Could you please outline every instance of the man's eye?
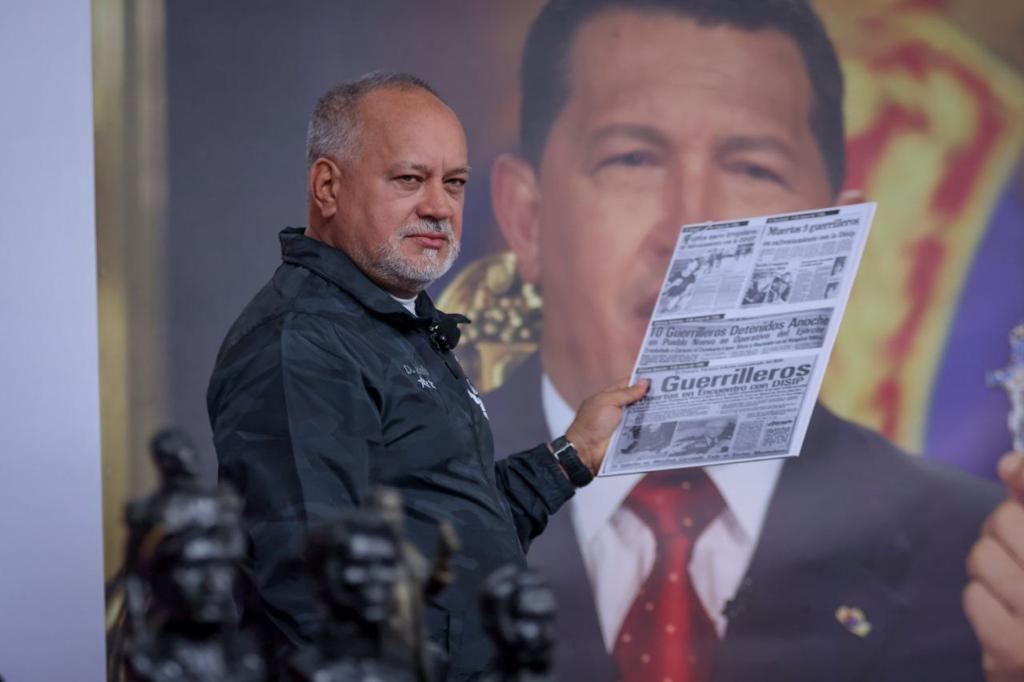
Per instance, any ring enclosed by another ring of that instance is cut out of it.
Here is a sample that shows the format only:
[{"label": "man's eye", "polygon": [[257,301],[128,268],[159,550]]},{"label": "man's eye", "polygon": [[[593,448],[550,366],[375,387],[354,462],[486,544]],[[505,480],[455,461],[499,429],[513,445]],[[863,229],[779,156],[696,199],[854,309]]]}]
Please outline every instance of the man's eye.
[{"label": "man's eye", "polygon": [[468,181],[464,178],[450,178],[445,182],[450,186],[461,189],[465,187]]},{"label": "man's eye", "polygon": [[783,185],[786,184],[782,177],[774,171],[762,165],[750,163],[738,163],[733,166],[733,171],[753,179],[772,182]]},{"label": "man's eye", "polygon": [[658,161],[652,153],[645,151],[631,151],[624,153],[615,155],[607,158],[600,163],[599,167],[613,166],[636,167],[654,166]]},{"label": "man's eye", "polygon": [[615,162],[627,166],[637,166],[650,165],[653,161],[651,155],[644,152],[635,151],[620,155],[615,160]]},{"label": "man's eye", "polygon": [[403,175],[395,177],[397,181],[407,184],[414,184],[419,182],[420,180],[419,176],[411,175]]}]

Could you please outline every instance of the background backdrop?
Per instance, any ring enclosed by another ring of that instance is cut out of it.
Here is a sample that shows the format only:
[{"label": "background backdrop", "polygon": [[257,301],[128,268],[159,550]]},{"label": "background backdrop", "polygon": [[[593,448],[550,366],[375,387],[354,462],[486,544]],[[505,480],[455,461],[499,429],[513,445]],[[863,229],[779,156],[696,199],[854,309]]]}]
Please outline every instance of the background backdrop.
[{"label": "background backdrop", "polygon": [[[526,28],[542,3],[439,0],[429,3],[312,1],[285,6],[277,2],[176,0],[157,16],[130,9],[121,18],[141,66],[123,77],[121,93],[146,90],[149,110],[134,110],[122,132],[135,141],[135,164],[126,164],[121,179],[152,199],[136,215],[100,223],[102,247],[105,224],[128,240],[105,277],[101,252],[101,291],[115,304],[116,320],[101,329],[105,342],[115,336],[131,363],[119,369],[111,359],[104,368],[104,419],[126,414],[136,431],[118,440],[104,432],[108,574],[118,565],[120,504],[150,485],[143,435],[164,421],[186,427],[203,451],[210,476],[216,471],[205,408],[205,388],[217,349],[232,320],[279,263],[277,231],[305,221],[304,139],[307,119],[317,96],[334,83],[376,69],[411,70],[435,84],[458,112],[467,129],[474,175],[468,197],[462,258],[452,274],[433,288],[435,295],[477,259],[504,249],[489,207],[487,171],[495,154],[514,147],[518,113],[517,71]],[[984,371],[1006,364],[1008,330],[1024,316],[1024,178],[1020,170],[1024,125],[1024,6],[1014,0],[987,0],[984,11],[968,0],[882,0],[854,3],[815,1],[841,53],[847,81],[848,182],[880,205],[877,220],[826,380],[822,399],[840,414],[881,431],[909,450],[991,477],[995,458],[1009,446],[1004,395],[984,388]]]}]

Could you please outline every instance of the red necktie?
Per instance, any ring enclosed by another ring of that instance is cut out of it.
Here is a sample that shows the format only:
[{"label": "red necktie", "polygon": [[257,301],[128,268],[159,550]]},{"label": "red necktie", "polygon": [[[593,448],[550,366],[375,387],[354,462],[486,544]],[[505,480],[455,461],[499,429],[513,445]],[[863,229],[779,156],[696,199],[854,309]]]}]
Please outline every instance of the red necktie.
[{"label": "red necktie", "polygon": [[693,547],[700,534],[725,506],[715,485],[700,468],[647,474],[623,503],[646,524],[656,537],[657,549],[652,570],[633,603],[620,629],[614,651],[623,682],[704,682],[710,679],[717,636],[715,629],[690,581],[688,569]]}]

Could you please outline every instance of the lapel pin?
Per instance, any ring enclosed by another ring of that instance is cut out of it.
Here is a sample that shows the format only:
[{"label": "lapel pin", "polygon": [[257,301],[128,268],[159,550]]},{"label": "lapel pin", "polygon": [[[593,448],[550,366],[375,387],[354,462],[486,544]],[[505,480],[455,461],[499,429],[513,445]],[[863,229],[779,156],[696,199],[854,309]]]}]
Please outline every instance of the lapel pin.
[{"label": "lapel pin", "polygon": [[850,632],[855,635],[862,638],[866,637],[872,631],[872,626],[861,609],[845,605],[838,607],[835,613],[835,619]]}]

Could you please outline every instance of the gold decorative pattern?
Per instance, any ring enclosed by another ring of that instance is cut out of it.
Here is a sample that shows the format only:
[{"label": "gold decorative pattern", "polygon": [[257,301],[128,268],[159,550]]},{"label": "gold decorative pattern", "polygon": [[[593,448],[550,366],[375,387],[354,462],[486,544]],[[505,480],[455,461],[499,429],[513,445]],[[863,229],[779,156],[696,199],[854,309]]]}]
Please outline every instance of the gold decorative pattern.
[{"label": "gold decorative pattern", "polygon": [[537,350],[541,331],[542,299],[536,287],[522,280],[516,268],[515,256],[510,251],[485,256],[469,263],[443,291],[437,301],[438,307],[447,312],[459,312],[469,317],[474,322],[463,328],[463,337],[457,351],[459,360],[470,379],[483,392],[493,390],[502,384],[510,372]]}]

